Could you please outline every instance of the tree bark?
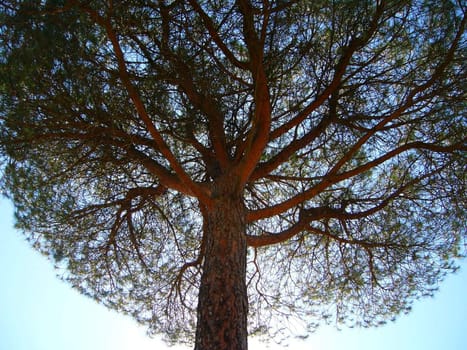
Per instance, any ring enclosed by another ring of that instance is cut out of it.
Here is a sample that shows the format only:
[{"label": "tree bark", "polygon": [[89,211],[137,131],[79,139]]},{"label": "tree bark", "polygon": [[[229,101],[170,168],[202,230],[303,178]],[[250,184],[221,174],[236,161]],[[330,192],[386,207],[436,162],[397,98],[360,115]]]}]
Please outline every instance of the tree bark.
[{"label": "tree bark", "polygon": [[203,208],[205,249],[204,254],[203,271],[199,293],[197,327],[196,331],[195,350],[247,350],[247,324],[248,302],[246,283],[246,256],[247,250],[245,230],[246,226],[246,212],[241,196],[229,194],[216,199],[214,205],[209,208]]}]

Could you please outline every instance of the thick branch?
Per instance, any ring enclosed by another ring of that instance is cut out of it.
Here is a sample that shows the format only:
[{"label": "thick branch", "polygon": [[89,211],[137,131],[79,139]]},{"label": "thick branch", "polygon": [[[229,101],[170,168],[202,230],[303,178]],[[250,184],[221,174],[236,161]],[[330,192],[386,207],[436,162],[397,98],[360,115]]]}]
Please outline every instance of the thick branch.
[{"label": "thick branch", "polygon": [[129,147],[127,150],[127,154],[134,159],[138,160],[145,168],[157,177],[161,184],[167,187],[188,195],[193,196],[195,195],[189,187],[185,186],[185,184],[179,180],[179,178],[157,162],[153,159],[142,152],[139,151],[133,147]]},{"label": "thick branch", "polygon": [[[14,142],[20,144],[43,141],[50,142],[55,140],[60,141],[60,140],[83,141],[87,144],[93,144],[97,139],[100,145],[107,145],[117,147],[122,151],[126,153],[128,157],[128,162],[134,161],[143,165],[149,172],[157,177],[162,184],[167,187],[189,195],[194,195],[189,188],[182,183],[177,176],[156,161],[134,147],[134,145],[144,145],[150,147],[156,151],[159,151],[154,146],[154,141],[137,135],[128,134],[120,130],[113,128],[106,128],[97,126],[82,132],[75,131],[49,132],[43,132],[39,129],[39,134],[33,133],[33,140],[27,139],[18,139]],[[31,127],[31,125],[25,125],[25,127]],[[75,124],[68,123],[70,126]]]},{"label": "thick branch", "polygon": [[294,154],[299,150],[308,145],[321,135],[324,131],[331,123],[332,118],[326,117],[321,120],[321,121],[313,130],[301,138],[293,142],[272,158],[264,163],[260,163],[251,176],[250,181],[253,181],[266,176],[283,163],[285,162]]},{"label": "thick branch", "polygon": [[462,22],[447,54],[444,59],[437,67],[430,78],[425,83],[415,86],[408,94],[403,104],[401,105],[364,134],[337,162],[326,174],[321,182],[307,190],[285,201],[274,206],[250,212],[247,217],[249,222],[264,218],[274,216],[286,211],[303,202],[312,198],[328,187],[336,183],[362,173],[379,164],[409,149],[424,149],[436,152],[451,152],[465,149],[465,141],[453,145],[445,146],[420,142],[413,142],[399,147],[372,161],[350,171],[338,174],[341,169],[361,148],[368,140],[380,131],[389,123],[397,118],[416,104],[433,95],[431,92],[425,96],[420,95],[441,79],[445,70],[452,58],[462,36],[466,21],[466,17],[464,17]]},{"label": "thick branch", "polygon": [[267,79],[263,64],[263,45],[258,37],[254,26],[253,9],[248,0],[239,0],[238,4],[243,17],[243,31],[250,58],[250,69],[252,73],[255,88],[254,95],[255,108],[251,128],[245,141],[246,147],[243,158],[237,169],[241,185],[246,183],[257,164],[268,141],[271,123],[271,110],[270,97]]},{"label": "thick branch", "polygon": [[327,188],[337,183],[365,172],[406,151],[414,149],[422,149],[440,153],[451,153],[457,151],[465,151],[467,148],[464,141],[452,145],[444,146],[419,142],[414,142],[403,145],[387,153],[380,157],[361,166],[340,174],[326,174],[319,183],[307,190],[279,204],[261,209],[249,212],[247,216],[248,223],[250,222],[274,216],[284,212],[312,198]]},{"label": "thick branch", "polygon": [[258,236],[247,235],[246,238],[248,246],[256,248],[275,244],[283,242],[288,240],[304,230],[307,224],[304,222],[300,222],[283,231],[279,233],[272,233],[266,232],[262,235]]},{"label": "thick branch", "polygon": [[[270,141],[279,137],[294,127],[298,126],[302,122],[315,110],[319,107],[331,96],[336,93],[339,86],[354,53],[366,45],[377,28],[377,23],[383,13],[383,7],[379,5],[373,17],[372,21],[367,31],[363,36],[352,39],[349,44],[345,49],[335,68],[334,76],[331,82],[321,94],[317,96],[315,100],[301,111],[298,115],[270,133]],[[333,119],[332,117],[323,118],[320,123],[301,138],[293,141],[288,146],[267,162],[257,167],[251,179],[254,180],[265,176],[282,164],[288,160],[290,156],[294,154],[299,150],[305,147],[322,134],[331,123]]]},{"label": "thick branch", "polygon": [[170,62],[174,65],[180,77],[176,79],[168,79],[171,83],[180,87],[184,92],[192,104],[207,116],[209,121],[208,127],[210,139],[220,165],[224,171],[229,167],[229,153],[227,148],[226,139],[224,131],[224,121],[222,113],[216,106],[217,104],[214,98],[209,95],[207,91],[201,92],[196,88],[194,79],[191,73],[192,68],[170,49],[169,41],[170,33],[170,21],[167,7],[162,6],[160,10],[163,22],[163,26],[162,41],[159,43],[162,55]]},{"label": "thick branch", "polygon": [[98,13],[85,7],[85,11],[100,25],[104,28],[113,48],[117,61],[119,74],[123,85],[127,91],[132,102],[138,114],[156,143],[161,153],[168,161],[172,168],[180,179],[191,191],[194,195],[204,202],[209,202],[210,200],[206,192],[200,187],[196,185],[182,167],[165,142],[149,116],[137,90],[131,81],[127,68],[125,58],[118,39],[110,20],[102,17]]},{"label": "thick branch", "polygon": [[[353,38],[350,42],[348,46],[344,48],[343,53],[336,65],[334,75],[331,81],[321,94],[318,95],[313,102],[312,102],[293,118],[289,121],[271,132],[270,137],[271,140],[275,139],[281,136],[304,121],[308,116],[325,102],[338,88],[352,58],[354,53],[364,47],[368,42],[377,29],[377,24],[384,11],[384,7],[381,3],[377,8],[368,29],[361,37]],[[314,133],[313,129],[310,133]]]}]

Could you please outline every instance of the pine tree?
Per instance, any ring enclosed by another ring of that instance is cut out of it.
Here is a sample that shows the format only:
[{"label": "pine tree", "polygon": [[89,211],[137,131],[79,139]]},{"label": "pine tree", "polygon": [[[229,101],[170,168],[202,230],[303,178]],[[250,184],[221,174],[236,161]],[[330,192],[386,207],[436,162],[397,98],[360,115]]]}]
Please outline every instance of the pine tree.
[{"label": "pine tree", "polygon": [[168,341],[194,342],[196,349],[247,349],[247,334],[278,334],[292,324],[294,331],[306,334],[322,322],[375,327],[409,310],[415,299],[432,294],[444,275],[455,269],[455,259],[465,255],[466,125],[466,7],[459,1],[358,1],[244,0],[130,1],[33,0],[0,2],[0,147],[3,191],[15,203],[17,226],[24,231],[34,247],[50,257],[73,287],[109,307],[131,315],[154,333],[163,333]]}]

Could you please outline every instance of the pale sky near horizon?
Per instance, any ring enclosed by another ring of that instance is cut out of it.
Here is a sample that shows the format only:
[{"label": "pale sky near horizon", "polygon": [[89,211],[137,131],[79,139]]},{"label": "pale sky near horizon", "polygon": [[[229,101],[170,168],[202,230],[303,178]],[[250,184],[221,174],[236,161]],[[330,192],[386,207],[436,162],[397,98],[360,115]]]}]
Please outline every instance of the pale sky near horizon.
[{"label": "pale sky near horizon", "polygon": [[[109,310],[75,291],[56,277],[52,264],[30,247],[18,231],[13,229],[12,208],[9,202],[2,198],[0,202],[0,350],[130,350],[134,349],[141,350],[190,349],[186,347],[169,347],[158,339],[152,339],[146,336],[145,329],[139,326],[130,318]],[[382,327],[370,329],[345,329],[341,331],[326,327],[320,328],[305,341],[291,340],[289,349],[300,350],[375,350],[467,350],[467,263],[464,261],[459,272],[446,278],[435,297],[421,300],[415,303],[412,313]],[[278,350],[284,348],[271,342],[268,346],[249,339],[249,350],[263,349]]]}]

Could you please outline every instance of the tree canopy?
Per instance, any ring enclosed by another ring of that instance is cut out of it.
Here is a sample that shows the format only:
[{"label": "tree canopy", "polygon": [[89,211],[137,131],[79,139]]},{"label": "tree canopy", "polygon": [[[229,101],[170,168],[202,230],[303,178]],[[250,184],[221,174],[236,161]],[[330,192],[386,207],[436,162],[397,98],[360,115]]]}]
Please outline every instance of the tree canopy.
[{"label": "tree canopy", "polygon": [[73,287],[112,308],[128,314],[171,341],[191,340],[196,327],[198,294],[204,263],[211,250],[206,248],[207,212],[228,192],[237,194],[245,207],[246,285],[248,296],[248,325],[250,333],[281,332],[283,327],[303,335],[322,322],[364,326],[379,325],[409,310],[414,299],[432,294],[445,274],[455,269],[455,259],[465,255],[467,64],[466,8],[461,1],[365,1],[343,0],[321,1],[281,0],[131,1],[32,0],[0,2],[0,147],[3,190],[15,203],[17,224],[36,248],[52,258]]}]

